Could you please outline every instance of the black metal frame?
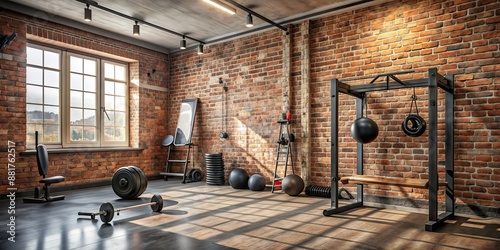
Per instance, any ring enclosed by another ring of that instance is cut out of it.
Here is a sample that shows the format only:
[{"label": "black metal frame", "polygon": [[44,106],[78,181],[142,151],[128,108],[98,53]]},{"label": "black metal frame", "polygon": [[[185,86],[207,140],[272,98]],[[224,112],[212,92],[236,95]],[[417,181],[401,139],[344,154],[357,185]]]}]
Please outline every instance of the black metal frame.
[{"label": "black metal frame", "polygon": [[[276,157],[273,181],[271,185],[271,192],[274,193],[276,185],[277,180],[282,181],[286,176],[289,163],[290,161],[292,170],[292,174],[295,174],[294,169],[293,156],[292,147],[292,143],[290,129],[290,120],[280,120],[276,122],[280,124],[278,141],[277,142]],[[280,162],[284,162],[285,166],[284,167],[284,177],[278,177],[277,175],[278,167]],[[283,142],[284,135],[283,130],[284,126],[286,130],[286,137]],[[282,158],[285,157],[285,159]]]},{"label": "black metal frame", "polygon": [[[453,111],[454,103],[454,79],[453,75],[441,76],[434,67],[428,70],[428,78],[401,81],[393,75],[407,73],[411,72],[404,72],[385,74],[377,76],[369,84],[355,85],[352,86],[344,83],[337,79],[331,79],[331,188],[331,208],[323,211],[324,216],[340,213],[350,209],[363,206],[363,184],[357,184],[357,198],[356,202],[339,207],[338,186],[339,177],[338,164],[338,109],[339,105],[338,94],[341,93],[356,97],[356,118],[361,117],[363,112],[363,102],[367,92],[419,87],[428,87],[428,120],[428,153],[429,183],[428,187],[429,191],[429,202],[428,206],[429,212],[429,220],[425,225],[425,231],[433,231],[442,224],[446,220],[454,217],[454,205],[455,201],[454,192],[454,115]],[[445,91],[445,171],[446,191],[445,212],[438,214],[438,190],[439,186],[438,179],[437,117],[437,109],[438,87]],[[363,144],[357,142],[357,175],[363,175]],[[386,76],[386,83],[373,83],[380,76]]]}]

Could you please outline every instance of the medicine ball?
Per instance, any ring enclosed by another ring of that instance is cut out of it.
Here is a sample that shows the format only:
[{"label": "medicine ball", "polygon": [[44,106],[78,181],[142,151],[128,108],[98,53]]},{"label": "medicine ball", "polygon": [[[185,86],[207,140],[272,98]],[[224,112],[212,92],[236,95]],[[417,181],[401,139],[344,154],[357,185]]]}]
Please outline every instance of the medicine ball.
[{"label": "medicine ball", "polygon": [[256,191],[260,191],[264,190],[266,186],[265,183],[264,178],[259,174],[254,174],[249,178],[248,182],[248,186],[250,190]]},{"label": "medicine ball", "polygon": [[366,117],[361,117],[357,119],[356,119],[352,125],[351,128],[351,133],[354,139],[359,142],[365,144],[365,143],[369,143],[373,141],[377,138],[379,131],[378,126],[373,120]]},{"label": "medicine ball", "polygon": [[232,170],[229,175],[229,185],[235,189],[248,189],[248,184],[249,176],[246,171],[240,168],[236,168]]},{"label": "medicine ball", "polygon": [[300,194],[303,190],[305,185],[303,180],[300,176],[292,174],[291,175],[287,175],[282,181],[282,190],[286,193],[291,196],[296,196]]}]

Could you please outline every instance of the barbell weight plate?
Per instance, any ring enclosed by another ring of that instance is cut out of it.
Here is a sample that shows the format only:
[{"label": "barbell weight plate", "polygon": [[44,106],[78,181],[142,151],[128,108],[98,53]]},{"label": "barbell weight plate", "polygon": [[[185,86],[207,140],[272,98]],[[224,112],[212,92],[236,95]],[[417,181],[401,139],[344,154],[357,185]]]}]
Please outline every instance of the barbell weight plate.
[{"label": "barbell weight plate", "polygon": [[140,188],[137,193],[135,198],[136,198],[143,194],[147,187],[148,183],[147,178],[144,173],[140,168],[133,166],[129,166],[129,169],[136,172],[138,175],[140,182]]},{"label": "barbell weight plate", "polygon": [[192,180],[197,181],[201,181],[203,176],[202,173],[203,172],[199,169],[193,169],[193,172],[191,174]]},{"label": "barbell weight plate", "polygon": [[[425,132],[426,128],[426,124],[425,120],[421,117],[415,114],[409,114],[404,120],[402,124],[402,128],[403,132],[409,136],[413,137],[417,137],[422,135]],[[408,125],[411,123],[411,126]]]},{"label": "barbell weight plate", "polygon": [[191,169],[187,174],[186,178],[187,177],[189,180],[193,181],[191,180],[194,180],[193,175],[192,175],[194,171],[194,169]]},{"label": "barbell weight plate", "polygon": [[132,175],[131,178],[134,184],[131,185],[135,185],[131,191],[130,195],[125,199],[129,199],[127,200],[136,199],[138,196],[139,191],[140,193],[141,187],[141,183],[139,174],[138,174],[132,166],[127,166],[123,168],[127,168],[131,174]]},{"label": "barbell weight plate", "polygon": [[108,223],[113,219],[115,210],[112,204],[108,202],[101,204],[100,208],[99,209],[100,212],[104,211],[104,213],[101,213],[100,216],[101,221],[105,223]]},{"label": "barbell weight plate", "polygon": [[135,171],[126,167],[122,167],[117,170],[114,174],[112,180],[112,187],[115,194],[124,199],[133,199],[137,198],[136,193],[138,193],[138,188],[140,188],[140,180],[138,176]]},{"label": "barbell weight plate", "polygon": [[164,202],[161,196],[162,195],[156,194],[151,198],[151,202],[156,202],[156,204],[155,205],[151,205],[152,210],[155,212],[161,212],[163,208]]}]

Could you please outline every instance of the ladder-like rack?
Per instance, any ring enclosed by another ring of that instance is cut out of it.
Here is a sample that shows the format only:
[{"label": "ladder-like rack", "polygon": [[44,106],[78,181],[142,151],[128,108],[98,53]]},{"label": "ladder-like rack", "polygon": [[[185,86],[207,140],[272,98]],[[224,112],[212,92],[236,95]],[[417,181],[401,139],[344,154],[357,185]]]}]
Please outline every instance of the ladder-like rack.
[{"label": "ladder-like rack", "polygon": [[[280,126],[279,133],[279,138],[277,142],[277,146],[275,167],[272,184],[271,191],[273,194],[276,186],[281,186],[281,184],[277,185],[277,182],[280,182],[287,175],[288,167],[290,163],[292,170],[292,174],[294,174],[293,158],[292,151],[292,143],[294,140],[294,135],[290,133],[290,120],[280,120],[277,122]],[[283,177],[278,177],[278,167],[284,165]]]}]

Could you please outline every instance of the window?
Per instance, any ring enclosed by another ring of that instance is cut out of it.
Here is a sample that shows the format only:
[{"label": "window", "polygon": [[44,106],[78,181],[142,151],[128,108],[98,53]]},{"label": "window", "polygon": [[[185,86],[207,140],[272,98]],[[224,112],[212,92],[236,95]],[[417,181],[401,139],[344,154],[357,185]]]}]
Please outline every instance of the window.
[{"label": "window", "polygon": [[128,146],[128,65],[95,57],[43,47],[36,45],[27,45],[27,144],[29,148],[34,148],[34,132],[39,130],[39,142],[54,147],[89,147]]},{"label": "window", "polygon": [[61,55],[60,51],[41,48],[37,47],[27,47],[27,54],[26,83],[27,92],[26,97],[27,138],[28,144],[34,145],[35,139],[35,131],[39,131],[39,140],[45,143],[56,144],[61,144],[60,101],[61,71],[60,65],[61,63]]}]

